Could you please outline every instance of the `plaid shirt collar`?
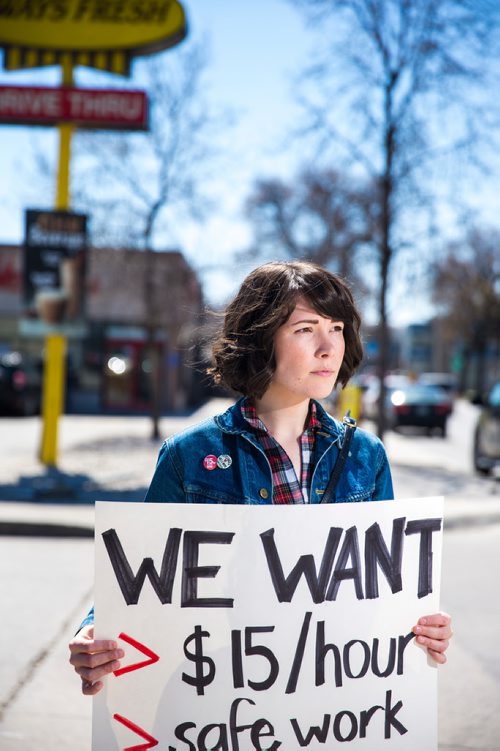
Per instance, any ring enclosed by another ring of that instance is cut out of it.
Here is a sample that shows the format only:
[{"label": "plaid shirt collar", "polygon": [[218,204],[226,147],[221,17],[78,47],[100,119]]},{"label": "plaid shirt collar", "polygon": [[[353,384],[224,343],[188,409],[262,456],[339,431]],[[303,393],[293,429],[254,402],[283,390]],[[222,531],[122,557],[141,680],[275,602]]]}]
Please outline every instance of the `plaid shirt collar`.
[{"label": "plaid shirt collar", "polygon": [[263,422],[258,418],[254,402],[248,398],[241,401],[241,413],[246,422],[250,425],[263,449],[271,467],[273,484],[273,504],[297,504],[309,502],[309,493],[314,466],[313,457],[316,438],[316,430],[322,426],[317,416],[316,404],[311,400],[307,421],[304,431],[300,437],[301,459],[301,476],[299,481],[291,461],[286,452],[268,431]]}]

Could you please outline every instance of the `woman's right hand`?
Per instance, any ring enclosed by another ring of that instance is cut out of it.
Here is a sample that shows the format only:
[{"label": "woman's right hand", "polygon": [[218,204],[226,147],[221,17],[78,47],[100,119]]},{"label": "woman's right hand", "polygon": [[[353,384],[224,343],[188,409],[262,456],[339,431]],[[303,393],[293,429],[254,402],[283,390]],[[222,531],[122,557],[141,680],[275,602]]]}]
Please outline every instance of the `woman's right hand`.
[{"label": "woman's right hand", "polygon": [[102,678],[120,667],[119,661],[124,655],[124,651],[118,647],[117,642],[109,640],[93,640],[94,628],[92,624],[82,628],[69,644],[70,654],[69,661],[82,680],[82,693],[86,695],[95,695],[103,688]]}]

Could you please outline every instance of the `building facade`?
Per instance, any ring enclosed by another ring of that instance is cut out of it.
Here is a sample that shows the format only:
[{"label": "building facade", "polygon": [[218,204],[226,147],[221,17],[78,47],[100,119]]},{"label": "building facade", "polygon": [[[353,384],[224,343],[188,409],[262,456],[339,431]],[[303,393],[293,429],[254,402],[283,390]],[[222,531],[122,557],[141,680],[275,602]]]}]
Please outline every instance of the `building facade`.
[{"label": "building facade", "polygon": [[[68,337],[68,408],[80,411],[147,411],[151,392],[152,361],[156,356],[162,411],[179,411],[198,400],[201,391],[196,372],[196,334],[203,322],[203,294],[197,275],[179,251],[154,252],[124,249],[90,248],[87,253],[84,289],[84,336]],[[23,246],[0,245],[0,352],[20,351],[40,360],[43,356],[43,338],[30,333],[23,324],[27,318],[23,297]]]}]

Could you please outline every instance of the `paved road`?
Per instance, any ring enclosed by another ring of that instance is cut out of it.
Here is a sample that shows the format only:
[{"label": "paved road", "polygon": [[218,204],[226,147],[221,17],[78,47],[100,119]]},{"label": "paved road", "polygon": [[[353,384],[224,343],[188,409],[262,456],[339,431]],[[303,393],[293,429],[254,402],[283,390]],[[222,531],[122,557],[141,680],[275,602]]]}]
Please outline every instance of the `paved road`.
[{"label": "paved road", "polygon": [[90,604],[93,576],[93,545],[92,540],[1,537],[0,542],[0,584],[4,602],[7,606],[2,618],[2,641],[0,653],[0,720],[0,750],[9,751],[90,751],[91,703],[79,694],[77,678],[67,662],[67,643]]},{"label": "paved road", "polygon": [[442,608],[453,614],[455,632],[450,649],[449,662],[445,669],[440,669],[439,680],[440,720],[439,724],[440,751],[465,751],[471,749],[486,751],[500,751],[500,654],[499,640],[500,628],[500,610],[498,598],[498,573],[500,569],[500,524],[464,529],[455,529],[445,533],[443,555],[442,590]]}]

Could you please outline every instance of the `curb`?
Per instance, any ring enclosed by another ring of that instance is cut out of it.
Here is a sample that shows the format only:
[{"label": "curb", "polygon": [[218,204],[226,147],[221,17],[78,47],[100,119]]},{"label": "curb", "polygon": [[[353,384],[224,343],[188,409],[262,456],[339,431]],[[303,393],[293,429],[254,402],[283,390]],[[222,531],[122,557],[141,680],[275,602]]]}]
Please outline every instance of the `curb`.
[{"label": "curb", "polygon": [[[0,520],[0,536],[23,537],[63,538],[86,539],[94,539],[94,526],[73,525],[65,523],[54,523],[14,520],[10,521]],[[500,524],[500,513],[485,513],[481,515],[464,514],[453,516],[445,516],[444,531],[451,531],[468,528],[476,528]]]},{"label": "curb", "polygon": [[0,521],[0,536],[23,537],[65,538],[94,538],[94,528],[73,525],[52,523],[21,521]]},{"label": "curb", "polygon": [[500,514],[487,513],[480,516],[466,515],[458,515],[455,517],[445,517],[444,524],[444,529],[452,531],[455,529],[462,529],[468,527],[480,527],[500,524]]}]

